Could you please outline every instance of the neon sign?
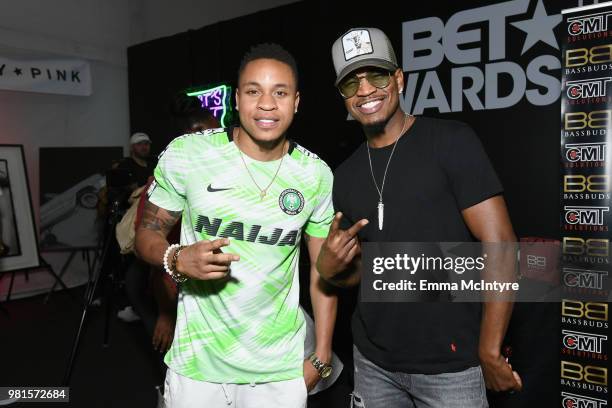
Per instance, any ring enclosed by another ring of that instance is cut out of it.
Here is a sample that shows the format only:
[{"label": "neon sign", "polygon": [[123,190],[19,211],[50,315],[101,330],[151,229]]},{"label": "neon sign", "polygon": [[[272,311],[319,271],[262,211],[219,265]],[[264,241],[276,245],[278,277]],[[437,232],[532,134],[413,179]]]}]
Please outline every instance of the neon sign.
[{"label": "neon sign", "polygon": [[231,87],[227,85],[221,85],[215,87],[187,93],[187,96],[192,96],[196,97],[201,101],[202,107],[210,111],[214,117],[218,119],[222,127],[226,127],[230,105],[229,100],[231,96]]}]

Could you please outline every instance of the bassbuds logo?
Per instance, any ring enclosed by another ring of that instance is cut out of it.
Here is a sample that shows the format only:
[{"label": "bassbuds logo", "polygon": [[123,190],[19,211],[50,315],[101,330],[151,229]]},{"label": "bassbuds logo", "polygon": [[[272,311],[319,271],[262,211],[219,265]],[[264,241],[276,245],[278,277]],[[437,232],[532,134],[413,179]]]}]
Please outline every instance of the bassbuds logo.
[{"label": "bassbuds logo", "polygon": [[607,407],[607,401],[605,400],[575,394],[564,392],[561,393],[562,399],[562,406],[565,408],[603,408]]},{"label": "bassbuds logo", "polygon": [[599,78],[571,81],[566,82],[568,98],[572,99],[605,97],[607,93],[607,83],[612,81],[612,77],[603,77]]},{"label": "bassbuds logo", "polygon": [[583,225],[595,225],[599,226],[603,225],[605,218],[604,213],[609,211],[609,207],[573,206],[564,206],[565,214],[565,220],[567,224],[574,225],[578,224]]},{"label": "bassbuds logo", "polygon": [[584,352],[601,353],[602,351],[603,342],[609,338],[605,335],[593,334],[568,330],[561,330],[564,336],[562,340],[563,346],[571,350],[583,351]]},{"label": "bassbuds logo", "polygon": [[570,162],[598,162],[606,160],[607,143],[581,143],[579,144],[565,144],[565,157]]},{"label": "bassbuds logo", "polygon": [[610,265],[609,254],[609,250],[610,244],[608,239],[572,237],[563,237],[562,253],[564,262],[597,264],[604,265]]},{"label": "bassbuds logo", "polygon": [[573,36],[607,31],[608,22],[608,18],[612,13],[610,12],[602,12],[573,17],[568,18],[568,33]]},{"label": "bassbuds logo", "polygon": [[608,368],[596,365],[585,365],[571,361],[561,360],[561,385],[569,387],[607,394],[608,374]]},{"label": "bassbuds logo", "polygon": [[561,306],[561,322],[568,325],[579,326],[585,328],[608,329],[608,303],[600,302],[584,302],[579,300],[563,299]]},{"label": "bassbuds logo", "polygon": [[563,175],[563,200],[610,200],[610,182],[609,175],[605,174],[595,174],[591,175],[575,174]]}]

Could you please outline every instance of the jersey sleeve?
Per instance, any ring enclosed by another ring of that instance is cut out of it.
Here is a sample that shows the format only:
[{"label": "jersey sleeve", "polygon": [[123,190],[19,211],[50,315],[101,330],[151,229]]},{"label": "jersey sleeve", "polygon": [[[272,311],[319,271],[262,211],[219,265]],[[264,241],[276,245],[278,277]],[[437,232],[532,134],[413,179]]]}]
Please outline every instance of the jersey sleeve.
[{"label": "jersey sleeve", "polygon": [[185,205],[186,190],[185,183],[185,175],[188,170],[188,166],[186,162],[184,143],[184,138],[180,137],[172,141],[168,146],[165,151],[160,154],[158,164],[154,171],[154,180],[147,193],[149,201],[159,207],[171,211],[182,211]]},{"label": "jersey sleeve", "polygon": [[325,163],[321,162],[321,168],[319,186],[316,196],[317,202],[313,211],[309,219],[306,224],[305,233],[312,237],[323,238],[327,237],[332,220],[334,216],[334,210],[332,200],[332,194],[333,176],[330,168]]},{"label": "jersey sleeve", "polygon": [[491,162],[475,132],[466,124],[455,122],[459,125],[453,130],[443,135],[440,163],[447,174],[449,182],[459,208],[463,210],[503,192],[503,188]]}]

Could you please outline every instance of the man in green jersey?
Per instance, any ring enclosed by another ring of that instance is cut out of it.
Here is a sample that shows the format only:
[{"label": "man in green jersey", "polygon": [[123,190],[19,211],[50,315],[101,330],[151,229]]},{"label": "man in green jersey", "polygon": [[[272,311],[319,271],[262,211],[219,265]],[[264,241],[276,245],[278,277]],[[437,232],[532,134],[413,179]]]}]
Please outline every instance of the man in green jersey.
[{"label": "man in green jersey", "polygon": [[[143,221],[136,234],[136,250],[142,258],[155,265],[162,266],[177,280],[181,281],[174,341],[165,359],[169,368],[166,378],[165,402],[168,407],[305,407],[307,391],[330,372],[331,340],[336,315],[337,297],[327,291],[315,268],[316,260],[333,218],[331,194],[332,174],[328,166],[315,155],[285,137],[298,106],[297,69],[293,57],[277,44],[262,44],[251,49],[244,57],[239,70],[238,86],[235,97],[241,126],[185,135],[174,140],[160,156],[154,182],[149,191]],[[303,354],[305,330],[304,318],[299,307],[299,248],[304,234],[311,262],[311,295],[314,313],[317,345],[314,354],[305,360]],[[166,235],[182,214],[180,245],[169,245]]]}]

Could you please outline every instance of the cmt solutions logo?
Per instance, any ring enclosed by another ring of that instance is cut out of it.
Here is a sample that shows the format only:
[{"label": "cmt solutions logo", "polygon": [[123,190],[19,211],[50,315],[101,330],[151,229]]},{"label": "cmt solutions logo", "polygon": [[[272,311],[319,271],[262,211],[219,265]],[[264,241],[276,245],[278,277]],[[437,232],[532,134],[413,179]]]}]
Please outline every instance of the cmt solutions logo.
[{"label": "cmt solutions logo", "polygon": [[568,81],[566,83],[566,94],[569,99],[570,104],[578,100],[585,100],[589,103],[599,103],[606,102],[606,99],[597,99],[599,98],[603,98],[607,96],[607,84],[612,81],[612,77],[601,77],[603,78],[584,79],[580,80]]},{"label": "cmt solutions logo", "polygon": [[563,355],[565,355],[594,360],[607,361],[609,357],[603,351],[604,346],[608,339],[607,335],[589,333],[570,330],[562,330],[562,347],[561,351]]},{"label": "cmt solutions logo", "polygon": [[606,166],[606,159],[609,148],[608,143],[603,142],[599,143],[569,143],[564,145],[564,166],[567,168],[598,168]]},{"label": "cmt solutions logo", "polygon": [[562,407],[567,408],[603,408],[607,407],[607,401],[601,399],[565,392],[561,392],[562,402]]},{"label": "cmt solutions logo", "polygon": [[606,214],[611,209],[607,206],[564,206],[565,215],[564,218],[564,230],[569,231],[583,231],[606,232],[608,231],[608,225],[606,225]]},{"label": "cmt solutions logo", "polygon": [[587,295],[592,295],[600,297],[607,297],[608,289],[605,283],[608,275],[608,271],[565,267],[562,270],[562,277],[565,293],[571,293]]},{"label": "cmt solutions logo", "polygon": [[567,29],[569,35],[568,42],[575,42],[581,40],[607,37],[610,33],[607,32],[608,28],[609,17],[612,13],[608,11],[586,14],[585,15],[570,17],[567,20],[568,24]]}]

